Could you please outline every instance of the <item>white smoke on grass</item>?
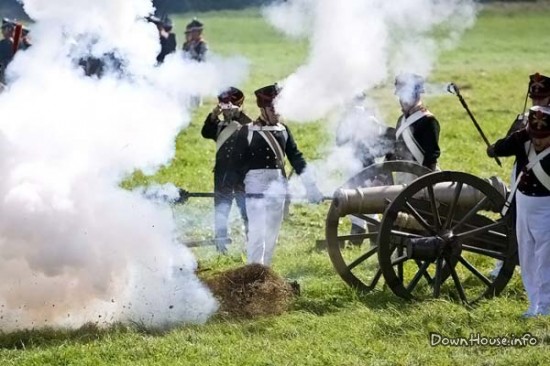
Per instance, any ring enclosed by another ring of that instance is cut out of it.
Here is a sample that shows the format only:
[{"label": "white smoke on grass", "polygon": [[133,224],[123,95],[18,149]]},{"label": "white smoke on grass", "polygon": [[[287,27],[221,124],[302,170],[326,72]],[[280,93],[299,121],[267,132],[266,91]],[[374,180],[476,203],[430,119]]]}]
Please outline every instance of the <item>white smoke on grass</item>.
[{"label": "white smoke on grass", "polygon": [[[0,188],[0,331],[47,326],[77,327],[85,323],[137,322],[150,327],[174,326],[183,322],[204,322],[216,309],[216,301],[195,276],[196,262],[189,250],[175,242],[176,229],[171,210],[166,203],[148,200],[138,191],[126,191],[119,187],[121,181],[136,169],[151,173],[171,160],[175,152],[175,135],[189,123],[189,112],[184,106],[191,95],[214,95],[227,86],[238,83],[246,72],[242,61],[220,60],[199,65],[172,55],[162,67],[153,67],[159,48],[156,28],[141,19],[153,11],[151,0],[24,0],[25,11],[35,22],[32,27],[34,45],[26,52],[18,52],[7,70],[9,89],[0,95],[0,107],[5,117],[0,122],[0,169],[3,175]],[[106,70],[102,78],[84,76],[81,68],[76,65],[79,58],[90,56],[101,57],[107,54],[111,61],[123,60],[120,70]]]},{"label": "white smoke on grass", "polygon": [[282,82],[283,89],[276,105],[279,113],[286,118],[297,121],[308,121],[322,118],[339,106],[343,105],[362,91],[369,91],[398,73],[411,72],[427,76],[432,70],[440,49],[449,47],[456,43],[462,33],[475,22],[476,8],[474,0],[345,0],[341,1],[325,0],[289,0],[284,2],[278,1],[263,12],[270,23],[290,36],[308,36],[310,41],[310,51],[307,62]]}]

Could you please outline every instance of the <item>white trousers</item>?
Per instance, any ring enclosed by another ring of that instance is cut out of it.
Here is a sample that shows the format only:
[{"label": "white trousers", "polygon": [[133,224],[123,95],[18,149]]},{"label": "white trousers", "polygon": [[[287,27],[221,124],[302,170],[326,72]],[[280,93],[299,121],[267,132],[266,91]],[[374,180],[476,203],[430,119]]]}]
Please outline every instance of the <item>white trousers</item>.
[{"label": "white trousers", "polygon": [[256,198],[246,197],[246,209],[249,220],[249,227],[247,243],[247,263],[257,263],[269,266],[272,261],[274,251],[283,219],[284,205],[284,196],[287,190],[286,180],[283,175],[281,170],[275,169],[261,169],[257,170],[251,170],[247,173],[244,181],[246,193],[262,193],[268,195],[272,195],[275,197]]},{"label": "white trousers", "polygon": [[529,304],[528,312],[535,314],[539,314],[546,315],[550,314],[550,197],[533,197],[527,196],[518,191],[516,193],[517,214],[516,229],[517,230],[519,259],[523,283],[528,296]]}]

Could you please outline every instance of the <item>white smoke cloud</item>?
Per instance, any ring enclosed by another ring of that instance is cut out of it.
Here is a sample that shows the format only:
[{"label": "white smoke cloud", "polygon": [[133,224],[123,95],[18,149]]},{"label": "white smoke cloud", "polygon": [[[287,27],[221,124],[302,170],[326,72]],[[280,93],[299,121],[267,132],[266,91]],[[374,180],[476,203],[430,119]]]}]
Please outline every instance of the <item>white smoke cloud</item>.
[{"label": "white smoke cloud", "polygon": [[439,48],[452,46],[465,29],[474,24],[476,8],[473,0],[397,0],[393,1],[375,0],[346,0],[342,1],[324,0],[289,0],[276,3],[263,12],[271,24],[291,36],[308,35],[310,39],[310,53],[307,62],[282,82],[283,88],[277,104],[278,111],[286,118],[299,121],[307,121],[322,118],[335,108],[342,105],[362,91],[367,91],[389,79],[393,75],[403,72],[412,72],[426,76],[430,73],[437,58]]},{"label": "white smoke cloud", "polygon": [[312,19],[313,21],[312,10],[314,9],[316,0],[301,0],[303,1],[286,2],[278,1],[276,6],[272,6],[266,7],[262,10],[264,17],[268,18],[273,26],[282,31],[288,36],[295,38],[305,37],[309,34],[312,27]]},{"label": "white smoke cloud", "polygon": [[[212,95],[232,84],[238,84],[246,74],[246,66],[242,60],[215,60],[202,64],[185,61],[177,54],[169,57],[161,67],[154,67],[155,57],[159,50],[157,30],[141,19],[153,10],[151,0],[50,0],[23,0],[25,10],[35,22],[32,27],[34,45],[28,51],[18,52],[7,70],[8,90],[0,94],[0,107],[5,117],[0,122],[0,168],[3,174],[0,186],[0,327],[1,331],[42,326],[78,327],[84,323],[138,322],[151,327],[173,326],[185,322],[203,322],[217,309],[217,303],[194,274],[196,263],[190,251],[176,242],[176,229],[172,213],[166,203],[145,199],[141,191],[125,191],[119,187],[121,181],[136,169],[151,173],[171,160],[175,152],[175,135],[189,123],[189,112],[185,106],[191,95]],[[76,65],[79,58],[91,54],[98,58],[111,52],[114,60],[122,60],[122,71],[106,71],[102,78],[84,76],[81,68]]]},{"label": "white smoke cloud", "polygon": [[[387,139],[386,131],[387,127],[381,120],[379,111],[377,110],[373,101],[365,98],[365,95],[361,95],[329,115],[327,119],[328,130],[334,143],[329,143],[323,150],[323,159],[309,162],[308,168],[315,179],[319,187],[324,194],[331,194],[347,180],[370,164],[377,162],[390,151],[391,144]],[[292,195],[299,196],[305,194],[298,179],[292,178],[290,184]]]}]

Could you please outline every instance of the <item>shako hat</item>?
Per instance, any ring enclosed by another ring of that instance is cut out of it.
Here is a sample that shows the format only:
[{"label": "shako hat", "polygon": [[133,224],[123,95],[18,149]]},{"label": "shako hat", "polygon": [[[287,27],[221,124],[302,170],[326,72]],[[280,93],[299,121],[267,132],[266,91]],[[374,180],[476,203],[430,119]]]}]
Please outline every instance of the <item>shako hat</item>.
[{"label": "shako hat", "polygon": [[272,84],[258,89],[254,92],[257,100],[257,105],[259,108],[273,106],[273,102],[280,92],[280,88],[276,84]]},{"label": "shako hat", "polygon": [[243,104],[244,100],[244,95],[242,91],[237,88],[233,87],[229,88],[218,95],[218,99],[219,103],[230,103],[237,106],[241,106]]}]

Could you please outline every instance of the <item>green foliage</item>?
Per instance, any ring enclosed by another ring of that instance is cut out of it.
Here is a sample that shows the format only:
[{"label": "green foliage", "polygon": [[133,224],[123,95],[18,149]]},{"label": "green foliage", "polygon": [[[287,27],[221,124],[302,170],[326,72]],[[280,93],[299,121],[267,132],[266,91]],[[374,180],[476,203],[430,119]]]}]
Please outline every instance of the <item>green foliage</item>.
[{"label": "green foliage", "polygon": [[153,3],[159,12],[173,12],[196,11],[207,11],[218,10],[237,9],[241,9],[253,6],[260,6],[269,2],[271,0],[153,0]]},{"label": "green foliage", "polygon": [[[484,302],[473,309],[467,309],[455,302],[439,300],[411,303],[400,300],[386,288],[367,295],[359,295],[345,285],[333,269],[326,252],[314,250],[315,240],[324,237],[324,219],[328,206],[295,205],[291,209],[291,218],[283,226],[274,261],[274,269],[282,275],[299,281],[303,291],[290,312],[280,317],[241,321],[214,318],[202,326],[183,326],[164,334],[151,334],[138,327],[117,326],[104,330],[90,326],[74,331],[39,330],[0,335],[0,365],[331,365],[510,365],[546,365],[550,356],[549,345],[550,320],[546,318],[523,320],[518,317],[527,306],[520,279],[517,272],[502,297]],[[462,87],[463,95],[492,141],[503,135],[516,115],[522,111],[529,73],[537,71],[549,74],[548,51],[550,44],[547,34],[550,11],[497,10],[483,11],[474,29],[468,31],[456,49],[444,52],[430,81],[441,85],[441,94],[428,98],[427,102],[441,122],[442,168],[469,172],[485,177],[496,174],[507,180],[513,162],[506,160],[503,169],[486,157],[483,144],[457,99],[444,91],[444,85],[452,80]],[[253,117],[256,113],[251,95],[255,88],[280,79],[290,73],[305,60],[308,44],[284,39],[265,24],[256,11],[207,13],[201,16],[208,26],[206,34],[213,51],[224,55],[241,54],[250,60],[251,78],[242,86],[247,96],[246,108]],[[177,137],[175,159],[152,178],[137,174],[125,183],[129,186],[150,182],[172,182],[192,190],[211,190],[214,143],[200,138],[200,127],[213,102],[208,100],[194,113],[191,125]],[[531,333],[543,340],[544,346],[520,348],[473,347],[429,347],[429,333],[433,331],[449,336],[468,336],[473,332],[488,336]],[[290,123],[299,145],[308,159],[320,158],[321,144],[328,138],[321,122],[305,125]],[[241,265],[244,245],[241,234],[232,246],[229,257],[218,257],[211,248],[195,250],[202,269],[214,271]],[[377,99],[386,112],[386,121],[394,121],[398,113],[398,106],[389,87],[377,91]],[[209,209],[211,201],[189,202],[189,209]],[[197,227],[190,232],[203,235],[208,229]],[[181,22],[190,17],[186,16],[175,20]]]}]

